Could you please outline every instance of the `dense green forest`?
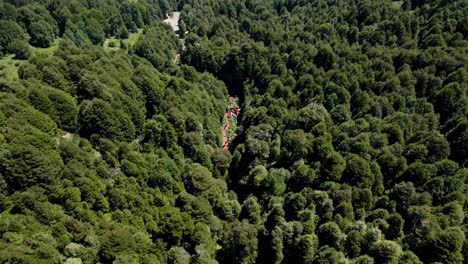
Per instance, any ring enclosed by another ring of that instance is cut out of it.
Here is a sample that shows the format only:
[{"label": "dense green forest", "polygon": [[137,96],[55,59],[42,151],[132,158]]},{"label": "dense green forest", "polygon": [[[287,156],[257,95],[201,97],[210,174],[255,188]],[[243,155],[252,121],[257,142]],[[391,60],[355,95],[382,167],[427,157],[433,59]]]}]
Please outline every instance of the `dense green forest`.
[{"label": "dense green forest", "polygon": [[[0,0],[0,263],[181,263],[309,263],[314,264],[467,263],[468,259],[468,202],[468,13],[468,2],[463,0],[374,0],[21,0]],[[229,98],[237,95],[242,112],[236,125],[237,135],[227,149],[223,149],[221,127]],[[172,11],[181,11],[180,30],[186,48],[163,20]],[[181,52],[181,63],[172,63],[177,51]]]}]

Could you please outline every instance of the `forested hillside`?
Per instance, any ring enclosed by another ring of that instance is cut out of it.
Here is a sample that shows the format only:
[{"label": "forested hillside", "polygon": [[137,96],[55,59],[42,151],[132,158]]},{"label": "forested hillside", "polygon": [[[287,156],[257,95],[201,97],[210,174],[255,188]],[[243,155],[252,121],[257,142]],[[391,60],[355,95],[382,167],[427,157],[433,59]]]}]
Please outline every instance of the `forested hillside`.
[{"label": "forested hillside", "polygon": [[[465,263],[468,259],[467,219],[468,141],[468,2],[463,0],[405,1],[375,0],[313,1],[297,0],[0,0],[0,263],[331,263]],[[223,149],[222,127],[231,97],[237,98],[241,111],[228,149]],[[183,46],[170,26],[162,22],[167,13],[181,10],[180,35],[185,38]],[[174,64],[175,52],[180,52],[181,64]]]}]

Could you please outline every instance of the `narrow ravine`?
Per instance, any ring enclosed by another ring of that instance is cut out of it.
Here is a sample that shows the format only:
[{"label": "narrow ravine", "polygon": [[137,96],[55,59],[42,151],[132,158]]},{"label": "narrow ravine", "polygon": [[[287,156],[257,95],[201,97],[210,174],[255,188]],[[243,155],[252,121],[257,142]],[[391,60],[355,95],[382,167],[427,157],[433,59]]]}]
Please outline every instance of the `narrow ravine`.
[{"label": "narrow ravine", "polygon": [[[226,108],[226,112],[224,113],[223,118],[221,129],[222,137],[223,137],[222,148],[227,149],[232,141],[234,140],[237,135],[236,131],[237,129],[237,119],[239,114],[241,110],[238,104],[238,100],[237,96],[233,96],[235,97],[230,97]],[[179,25],[180,16],[180,12],[172,12],[170,15],[166,14],[167,18],[163,21],[171,26],[174,32],[180,41],[181,43],[181,48],[182,52],[185,49],[184,40],[181,36]],[[180,60],[181,52],[177,50],[172,63],[177,64]]]},{"label": "narrow ravine", "polygon": [[223,137],[223,143],[222,145],[224,149],[227,149],[232,141],[234,140],[237,135],[237,126],[238,122],[237,122],[241,109],[238,104],[237,102],[238,100],[236,96],[232,97],[230,97],[228,102],[227,109],[223,116],[223,124],[221,128]]}]

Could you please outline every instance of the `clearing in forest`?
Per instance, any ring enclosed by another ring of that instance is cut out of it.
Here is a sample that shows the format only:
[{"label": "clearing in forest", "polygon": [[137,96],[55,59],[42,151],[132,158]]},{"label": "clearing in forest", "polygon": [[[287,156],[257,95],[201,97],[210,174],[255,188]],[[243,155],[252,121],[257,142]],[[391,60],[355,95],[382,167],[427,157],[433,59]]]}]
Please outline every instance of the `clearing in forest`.
[{"label": "clearing in forest", "polygon": [[134,46],[143,32],[143,28],[142,30],[141,28],[136,31],[138,32],[131,33],[130,32],[127,39],[121,39],[114,37],[106,39],[103,44],[104,49],[108,51],[110,50],[115,51],[122,49],[121,44],[121,40],[126,46],[125,51],[126,49],[127,51],[130,46]]}]

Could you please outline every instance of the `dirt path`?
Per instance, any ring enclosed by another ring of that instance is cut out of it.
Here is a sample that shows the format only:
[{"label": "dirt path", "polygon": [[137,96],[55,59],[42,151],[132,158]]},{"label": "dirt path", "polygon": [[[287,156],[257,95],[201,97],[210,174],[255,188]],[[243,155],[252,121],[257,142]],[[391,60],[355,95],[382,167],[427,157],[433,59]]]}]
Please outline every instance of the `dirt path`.
[{"label": "dirt path", "polygon": [[[174,32],[181,42],[182,44],[182,50],[186,49],[185,48],[184,43],[184,39],[181,38],[180,30],[179,28],[180,12],[172,12],[172,13],[169,17],[167,14],[167,19],[163,20],[164,22],[169,24],[172,28]],[[177,62],[180,58],[180,54],[178,51],[174,57],[173,62],[175,64],[177,64]]]},{"label": "dirt path", "polygon": [[172,12],[171,16],[167,16],[169,17],[163,21],[167,23],[173,28],[174,32],[180,31],[179,30],[179,24],[180,12]]},{"label": "dirt path", "polygon": [[[237,101],[237,97],[234,97],[228,104],[228,110],[224,113],[223,120],[223,125],[221,126],[221,130],[223,138],[223,149],[227,149],[229,145],[229,127],[230,129],[229,116],[230,114],[234,114],[236,120],[237,120],[237,116],[240,112],[240,108],[235,107]],[[180,12],[173,12],[169,17],[163,21],[169,24],[173,29],[174,33],[178,36],[182,43],[182,51],[184,48],[184,40],[180,38],[179,26]],[[173,62],[175,65],[180,58],[180,54],[181,53],[176,52]]]},{"label": "dirt path", "polygon": [[180,54],[181,53],[177,52],[173,61],[174,64],[177,64],[177,62],[180,58]]}]

